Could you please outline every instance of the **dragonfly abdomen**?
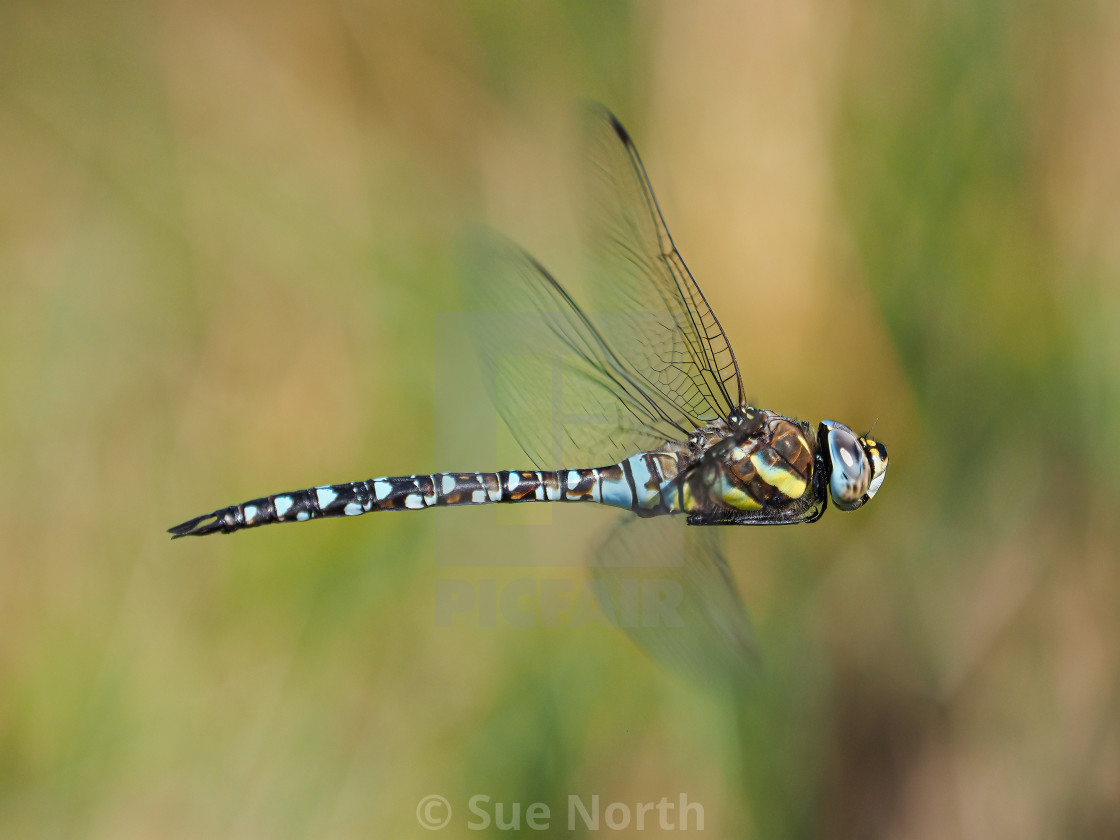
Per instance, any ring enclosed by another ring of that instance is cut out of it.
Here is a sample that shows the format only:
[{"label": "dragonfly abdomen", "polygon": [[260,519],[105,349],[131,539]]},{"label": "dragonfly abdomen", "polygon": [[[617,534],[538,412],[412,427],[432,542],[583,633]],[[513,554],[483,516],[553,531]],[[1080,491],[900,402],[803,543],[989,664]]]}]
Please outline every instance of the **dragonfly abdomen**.
[{"label": "dragonfly abdomen", "polygon": [[168,529],[174,537],[227,533],[273,523],[358,515],[376,511],[419,510],[433,507],[538,501],[567,502],[591,502],[628,509],[648,516],[671,511],[662,501],[661,488],[676,475],[676,457],[662,453],[640,453],[618,464],[601,468],[536,471],[515,470],[492,472],[458,473],[381,477],[359,482],[321,486],[262,497],[214,511]]}]

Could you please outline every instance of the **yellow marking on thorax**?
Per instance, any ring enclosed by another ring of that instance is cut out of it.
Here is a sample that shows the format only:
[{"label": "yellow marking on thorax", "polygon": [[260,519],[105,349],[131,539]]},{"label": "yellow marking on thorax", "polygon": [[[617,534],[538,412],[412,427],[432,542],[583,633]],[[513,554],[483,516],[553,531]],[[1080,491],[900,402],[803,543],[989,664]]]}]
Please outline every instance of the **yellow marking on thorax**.
[{"label": "yellow marking on thorax", "polygon": [[807,489],[806,481],[800,476],[783,466],[769,464],[756,453],[750,455],[750,460],[760,478],[791,499],[801,498]]},{"label": "yellow marking on thorax", "polygon": [[723,475],[718,485],[719,498],[725,504],[734,509],[747,511],[760,509],[762,505],[744,490],[728,481],[727,477]]},{"label": "yellow marking on thorax", "polygon": [[683,483],[682,491],[683,501],[683,508],[685,511],[694,512],[699,510],[701,506],[697,502],[692,490],[691,482],[687,481]]}]

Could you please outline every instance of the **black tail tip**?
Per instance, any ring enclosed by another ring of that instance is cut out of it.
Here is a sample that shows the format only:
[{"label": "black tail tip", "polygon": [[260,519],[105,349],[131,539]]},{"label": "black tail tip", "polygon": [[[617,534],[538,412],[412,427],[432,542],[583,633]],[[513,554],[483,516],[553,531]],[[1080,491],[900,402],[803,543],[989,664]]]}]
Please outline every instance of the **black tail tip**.
[{"label": "black tail tip", "polygon": [[225,530],[223,521],[216,512],[197,517],[167,529],[174,539],[189,536],[201,536]]}]

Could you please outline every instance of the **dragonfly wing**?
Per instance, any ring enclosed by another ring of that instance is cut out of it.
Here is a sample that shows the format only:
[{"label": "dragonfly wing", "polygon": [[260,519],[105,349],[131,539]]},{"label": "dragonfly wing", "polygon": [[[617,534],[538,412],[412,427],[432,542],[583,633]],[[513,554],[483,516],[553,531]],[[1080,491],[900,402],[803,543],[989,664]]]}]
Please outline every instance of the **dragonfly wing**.
[{"label": "dragonfly wing", "polygon": [[513,243],[485,232],[471,238],[465,257],[467,295],[479,310],[472,331],[485,367],[493,401],[516,439],[534,464],[543,469],[616,462],[631,455],[686,436],[693,426],[676,410],[667,410],[664,401],[627,359],[617,354],[596,324],[575,303],[567,292],[537,261]]},{"label": "dragonfly wing", "polygon": [[688,435],[692,430],[720,417],[727,419],[744,398],[736,359],[722,328],[673,243],[634,145],[616,118],[603,108],[592,109],[590,132],[589,236],[592,260],[588,280],[594,311],[583,311],[545,268],[516,246],[492,236],[476,237],[466,261],[468,293],[473,304],[492,313],[493,320],[478,324],[474,330],[498,410],[527,454],[538,467],[554,469],[577,463],[607,463]]},{"label": "dragonfly wing", "polygon": [[686,527],[682,517],[670,516],[647,519],[627,515],[617,524],[597,550],[592,563],[592,583],[607,618],[618,623],[653,658],[670,669],[709,688],[741,690],[756,674],[760,664],[755,637],[722,552],[721,528]]},{"label": "dragonfly wing", "polygon": [[678,424],[724,418],[745,399],[737,361],[724,331],[676,247],[666,225],[644,167],[631,138],[615,116],[600,106],[591,106],[588,117],[589,212],[585,213],[593,261],[588,281],[592,319],[609,319],[612,346],[642,372],[649,392],[659,394],[666,410],[676,412]]}]

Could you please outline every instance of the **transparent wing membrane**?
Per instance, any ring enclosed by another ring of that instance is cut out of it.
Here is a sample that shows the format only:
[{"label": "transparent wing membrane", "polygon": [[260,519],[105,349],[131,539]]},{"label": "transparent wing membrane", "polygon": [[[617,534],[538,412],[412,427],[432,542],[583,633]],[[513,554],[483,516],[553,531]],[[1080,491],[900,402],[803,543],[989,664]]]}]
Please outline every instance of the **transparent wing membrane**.
[{"label": "transparent wing membrane", "polygon": [[591,259],[587,285],[595,311],[582,311],[562,285],[542,266],[517,246],[487,233],[473,240],[466,261],[468,298],[476,309],[490,312],[474,328],[496,406],[519,443],[537,467],[553,469],[580,464],[608,463],[660,445],[669,439],[683,440],[692,430],[718,417],[726,418],[744,399],[737,364],[726,336],[671,240],[640,160],[627,133],[608,111],[591,108],[589,139],[588,236]]},{"label": "transparent wing membrane", "polygon": [[677,673],[708,688],[741,690],[757,672],[760,664],[754,634],[722,553],[722,529],[687,527],[681,517],[642,518],[625,515],[598,548],[592,562],[592,580],[603,609],[654,659]]},{"label": "transparent wing membrane", "polygon": [[737,363],[726,336],[670,236],[642,162],[630,137],[612,113],[600,107],[588,108],[588,156],[590,160],[587,194],[589,207],[585,216],[592,259],[589,281],[589,305],[595,320],[610,312],[613,345],[642,370],[680,413],[692,419],[704,421],[726,416],[745,399]]},{"label": "transparent wing membrane", "polygon": [[[606,314],[596,326],[578,307],[561,285],[534,259],[511,242],[486,234],[476,237],[466,258],[468,293],[474,306],[487,311],[475,315],[474,333],[494,402],[511,432],[534,464],[543,469],[606,464],[657,446],[669,439],[683,439],[697,424],[624,355],[614,352],[614,341],[598,327],[612,328],[616,319]],[[642,320],[631,316],[630,324]]]}]

